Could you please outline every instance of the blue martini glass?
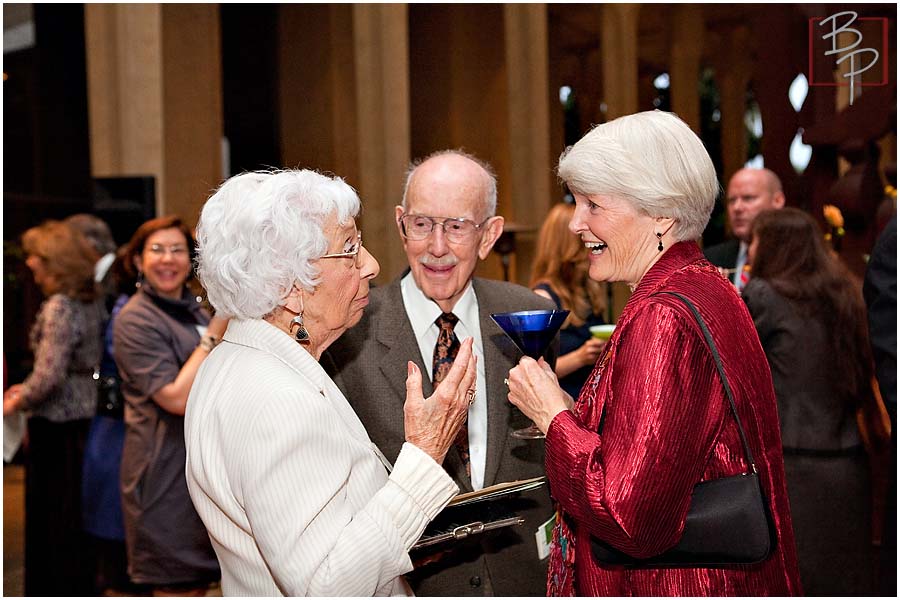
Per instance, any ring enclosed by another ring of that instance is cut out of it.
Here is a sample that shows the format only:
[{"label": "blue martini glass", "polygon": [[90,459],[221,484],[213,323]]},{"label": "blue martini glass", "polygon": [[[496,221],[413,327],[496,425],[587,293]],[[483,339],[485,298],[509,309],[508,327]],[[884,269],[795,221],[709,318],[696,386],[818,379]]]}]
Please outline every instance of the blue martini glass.
[{"label": "blue martini glass", "polygon": [[[569,310],[532,310],[501,313],[492,313],[491,317],[524,354],[536,360],[542,356],[549,346],[569,314]],[[533,424],[527,428],[514,431],[509,435],[522,439],[541,439],[546,436]]]}]

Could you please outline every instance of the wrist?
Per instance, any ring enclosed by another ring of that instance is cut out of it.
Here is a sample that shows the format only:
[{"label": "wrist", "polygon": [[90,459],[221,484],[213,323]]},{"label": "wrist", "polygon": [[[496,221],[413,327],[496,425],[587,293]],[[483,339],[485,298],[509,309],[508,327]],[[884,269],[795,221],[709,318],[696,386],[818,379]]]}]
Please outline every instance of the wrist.
[{"label": "wrist", "polygon": [[220,340],[217,336],[210,334],[203,334],[200,340],[199,347],[208,352],[212,351],[214,347],[218,344]]}]

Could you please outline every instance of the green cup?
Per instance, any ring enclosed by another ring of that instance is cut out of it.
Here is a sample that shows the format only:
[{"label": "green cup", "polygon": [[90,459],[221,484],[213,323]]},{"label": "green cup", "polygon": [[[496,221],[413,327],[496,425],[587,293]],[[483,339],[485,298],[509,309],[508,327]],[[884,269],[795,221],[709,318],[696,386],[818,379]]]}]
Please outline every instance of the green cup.
[{"label": "green cup", "polygon": [[589,330],[592,336],[605,341],[609,340],[615,328],[615,324],[610,324],[608,325],[598,325],[590,327]]}]

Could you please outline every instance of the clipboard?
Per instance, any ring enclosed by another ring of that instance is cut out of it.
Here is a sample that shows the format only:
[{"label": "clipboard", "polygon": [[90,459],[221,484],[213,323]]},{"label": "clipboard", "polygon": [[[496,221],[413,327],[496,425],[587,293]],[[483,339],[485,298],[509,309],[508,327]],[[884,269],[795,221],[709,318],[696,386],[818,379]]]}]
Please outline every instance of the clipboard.
[{"label": "clipboard", "polygon": [[529,479],[501,483],[479,490],[456,495],[428,526],[423,534],[412,548],[411,552],[440,550],[442,546],[448,546],[488,532],[524,524],[525,520],[516,513],[509,503],[503,501],[514,497],[523,492],[536,489],[546,484],[546,478],[542,476]]}]

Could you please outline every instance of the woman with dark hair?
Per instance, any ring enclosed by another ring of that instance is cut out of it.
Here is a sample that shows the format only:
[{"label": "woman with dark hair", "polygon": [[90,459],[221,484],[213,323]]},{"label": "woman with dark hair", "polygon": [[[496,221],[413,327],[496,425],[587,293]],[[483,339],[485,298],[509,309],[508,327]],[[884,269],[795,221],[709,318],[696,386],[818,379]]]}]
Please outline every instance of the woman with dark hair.
[{"label": "woman with dark hair", "polygon": [[605,307],[604,284],[594,281],[588,277],[589,260],[582,240],[569,230],[569,223],[575,212],[574,204],[559,203],[551,208],[539,232],[530,286],[535,293],[554,301],[559,309],[570,310],[569,315],[560,332],[560,348],[555,370],[561,387],[573,398],[577,398],[582,386],[587,379],[605,343],[591,336],[589,327],[604,324],[603,311]]},{"label": "woman with dark hair", "polygon": [[165,216],[143,223],[124,250],[124,265],[137,279],[139,288],[115,319],[113,330],[114,355],[122,381],[126,429],[120,474],[129,574],[134,583],[151,586],[158,595],[204,595],[210,583],[219,580],[218,564],[205,529],[190,500],[185,477],[184,414],[190,389],[199,367],[224,332],[228,320],[209,316],[185,284],[191,275],[195,246],[190,229],[177,216]]},{"label": "woman with dark hair", "polygon": [[872,402],[871,376],[873,372],[861,283],[828,250],[819,227],[810,215],[793,207],[760,213],[754,221],[748,255],[753,276],[742,291],[771,368],[780,419],[786,479],[795,532],[802,585],[807,595],[851,596],[872,595],[874,557],[871,543],[869,466],[857,422],[857,409],[865,402]]},{"label": "woman with dark hair", "polygon": [[45,297],[30,335],[30,344],[35,357],[33,369],[24,382],[11,386],[4,394],[4,416],[19,410],[29,412],[28,427],[29,443],[26,452],[25,594],[31,596],[92,595],[90,570],[84,559],[86,547],[81,530],[81,485],[84,444],[97,403],[97,392],[92,376],[100,360],[102,325],[106,317],[102,304],[96,301],[97,293],[94,280],[94,263],[97,257],[87,240],[67,224],[57,221],[48,221],[25,232],[21,242],[27,255],[26,262]]}]

